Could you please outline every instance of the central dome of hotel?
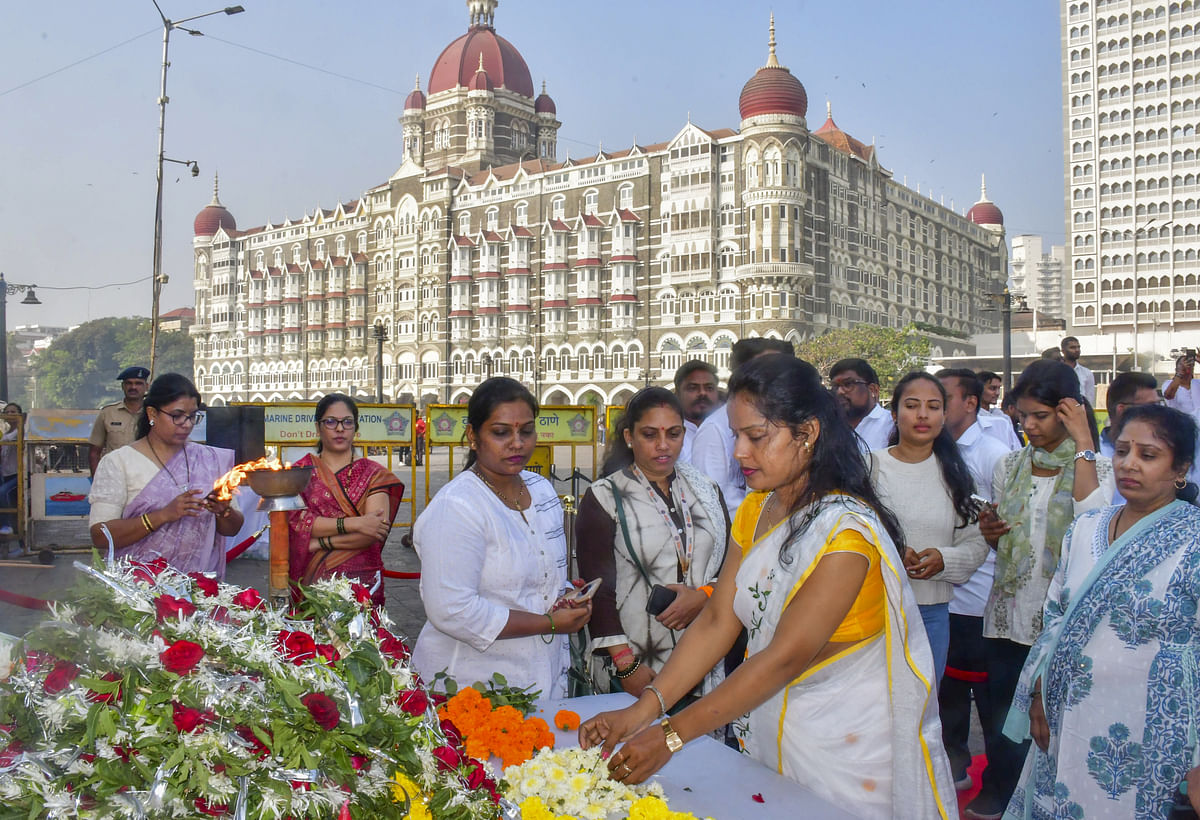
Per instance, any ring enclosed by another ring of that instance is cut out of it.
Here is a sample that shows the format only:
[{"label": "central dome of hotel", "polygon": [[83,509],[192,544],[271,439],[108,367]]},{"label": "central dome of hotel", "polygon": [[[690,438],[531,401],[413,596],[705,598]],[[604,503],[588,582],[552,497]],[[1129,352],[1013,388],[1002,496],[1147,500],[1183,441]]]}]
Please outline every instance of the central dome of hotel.
[{"label": "central dome of hotel", "polygon": [[508,41],[496,34],[493,25],[496,0],[468,0],[470,15],[470,29],[446,47],[436,61],[430,75],[428,90],[429,96],[460,87],[469,87],[481,66],[494,88],[507,90],[532,99],[534,95],[534,87],[528,67],[520,52]]}]

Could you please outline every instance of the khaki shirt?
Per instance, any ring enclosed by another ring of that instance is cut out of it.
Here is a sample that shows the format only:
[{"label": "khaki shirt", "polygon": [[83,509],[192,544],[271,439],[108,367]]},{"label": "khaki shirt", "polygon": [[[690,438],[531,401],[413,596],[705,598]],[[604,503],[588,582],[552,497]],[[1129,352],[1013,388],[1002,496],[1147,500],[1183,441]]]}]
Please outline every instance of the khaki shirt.
[{"label": "khaki shirt", "polygon": [[102,456],[114,450],[131,443],[135,440],[137,416],[126,408],[123,402],[106,405],[100,410],[89,439],[90,445],[102,448]]}]

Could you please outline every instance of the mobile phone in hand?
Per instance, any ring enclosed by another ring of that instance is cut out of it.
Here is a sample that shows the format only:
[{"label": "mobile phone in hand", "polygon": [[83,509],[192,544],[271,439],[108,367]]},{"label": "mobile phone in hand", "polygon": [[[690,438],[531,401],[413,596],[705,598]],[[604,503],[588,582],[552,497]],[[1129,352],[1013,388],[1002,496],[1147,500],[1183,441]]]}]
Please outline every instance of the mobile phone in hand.
[{"label": "mobile phone in hand", "polygon": [[660,584],[655,584],[652,588],[646,607],[646,611],[653,616],[657,616],[667,609],[677,596],[678,592]]},{"label": "mobile phone in hand", "polygon": [[571,589],[564,593],[560,600],[561,603],[568,605],[581,604],[586,602],[592,598],[602,583],[602,578],[597,578],[580,587]]}]

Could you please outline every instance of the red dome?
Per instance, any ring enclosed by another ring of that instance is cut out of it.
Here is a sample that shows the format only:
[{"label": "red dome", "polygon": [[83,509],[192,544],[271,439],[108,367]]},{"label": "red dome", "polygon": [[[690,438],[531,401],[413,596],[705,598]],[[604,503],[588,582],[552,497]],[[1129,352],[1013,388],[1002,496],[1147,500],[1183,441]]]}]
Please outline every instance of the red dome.
[{"label": "red dome", "polygon": [[786,68],[769,65],[759,69],[745,85],[739,98],[739,110],[742,119],[765,114],[783,114],[804,117],[807,111],[807,96],[803,85]]},{"label": "red dome", "polygon": [[553,99],[544,91],[539,95],[535,101],[534,107],[535,113],[556,115],[556,106]]},{"label": "red dome", "polygon": [[483,59],[483,67],[495,87],[503,88],[530,98],[534,97],[534,89],[529,70],[522,56],[513,45],[489,28],[482,26],[474,26],[468,32],[451,43],[438,58],[431,73],[428,90],[430,95],[460,87],[469,87],[479,67],[481,54]]},{"label": "red dome", "polygon": [[404,105],[404,111],[415,110],[423,110],[426,106],[426,98],[424,93],[420,89],[416,89],[407,96]]},{"label": "red dome", "polygon": [[234,216],[220,204],[210,204],[198,213],[194,220],[194,236],[213,236],[219,228],[224,228],[227,232],[236,230],[236,222]]},{"label": "red dome", "polygon": [[978,202],[967,213],[967,218],[974,223],[981,225],[1003,225],[1003,216],[1001,211],[994,203],[988,202]]},{"label": "red dome", "polygon": [[485,69],[481,68],[476,71],[468,87],[470,91],[474,91],[493,92],[493,84]]},{"label": "red dome", "polygon": [[999,208],[987,198],[986,178],[981,176],[981,199],[969,209],[966,215],[967,219],[977,224],[985,226],[991,225],[998,226],[1003,226],[1003,215]]}]

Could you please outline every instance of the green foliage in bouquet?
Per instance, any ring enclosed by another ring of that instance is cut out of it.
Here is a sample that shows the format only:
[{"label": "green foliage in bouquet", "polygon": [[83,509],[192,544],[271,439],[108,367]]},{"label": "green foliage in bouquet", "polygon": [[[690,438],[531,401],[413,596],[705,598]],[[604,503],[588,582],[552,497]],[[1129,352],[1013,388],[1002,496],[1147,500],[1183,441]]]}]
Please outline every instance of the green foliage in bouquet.
[{"label": "green foliage in bouquet", "polygon": [[[535,712],[537,701],[542,692],[532,686],[521,688],[510,686],[504,676],[497,672],[486,681],[476,681],[470,685],[490,702],[493,709],[497,709],[503,706],[511,706],[521,712],[523,716],[527,717]],[[431,683],[432,688],[444,690],[447,697],[452,697],[457,694],[459,688],[457,682],[443,672],[438,672]]]},{"label": "green foliage in bouquet", "polygon": [[235,818],[405,817],[411,807],[393,796],[397,775],[420,788],[423,805],[438,818],[473,820],[498,816],[496,784],[448,741],[430,698],[408,663],[408,647],[390,631],[387,613],[371,607],[369,591],[344,579],[325,580],[305,589],[304,600],[290,611],[270,609],[254,589],[240,589],[197,574],[183,575],[159,563],[120,562],[106,569],[79,566],[82,577],[68,604],[57,605],[50,618],[27,636],[11,677],[0,682],[0,818],[135,818],[225,816]]}]

